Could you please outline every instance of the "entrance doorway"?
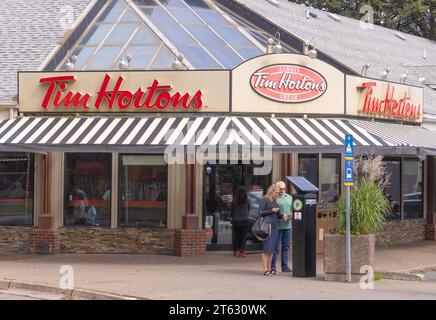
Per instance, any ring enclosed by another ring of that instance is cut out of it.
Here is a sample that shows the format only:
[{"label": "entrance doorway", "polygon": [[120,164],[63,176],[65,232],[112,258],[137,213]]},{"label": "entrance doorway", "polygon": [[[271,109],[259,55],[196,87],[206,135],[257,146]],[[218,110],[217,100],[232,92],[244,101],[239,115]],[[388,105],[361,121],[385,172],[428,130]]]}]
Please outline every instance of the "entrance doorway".
[{"label": "entrance doorway", "polygon": [[[232,250],[232,240],[233,234],[231,220],[231,203],[238,186],[244,186],[247,190],[249,201],[249,217],[251,222],[254,223],[258,216],[258,208],[260,199],[265,195],[267,189],[271,183],[271,174],[265,175],[255,175],[254,168],[259,166],[255,164],[242,164],[242,162],[237,164],[207,164],[204,166],[203,215],[203,226],[204,228],[213,230],[213,237],[208,241],[207,250]],[[259,250],[262,244],[249,233],[247,244],[247,250]]]}]

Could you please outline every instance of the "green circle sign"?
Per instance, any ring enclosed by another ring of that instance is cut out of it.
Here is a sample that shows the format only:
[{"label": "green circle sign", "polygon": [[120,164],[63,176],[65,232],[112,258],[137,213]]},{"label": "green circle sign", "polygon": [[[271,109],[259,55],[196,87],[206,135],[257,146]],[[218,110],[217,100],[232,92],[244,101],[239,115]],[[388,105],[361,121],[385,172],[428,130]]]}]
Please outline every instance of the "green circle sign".
[{"label": "green circle sign", "polygon": [[303,206],[303,202],[299,199],[295,199],[293,203],[293,207],[294,211],[297,211],[298,212],[302,210]]}]

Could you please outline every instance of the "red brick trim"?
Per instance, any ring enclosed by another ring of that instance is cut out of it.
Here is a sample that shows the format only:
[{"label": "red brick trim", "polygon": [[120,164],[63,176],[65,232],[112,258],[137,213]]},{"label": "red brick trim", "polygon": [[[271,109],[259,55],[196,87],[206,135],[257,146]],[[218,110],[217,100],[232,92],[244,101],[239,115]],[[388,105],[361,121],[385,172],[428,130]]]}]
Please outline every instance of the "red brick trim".
[{"label": "red brick trim", "polygon": [[30,252],[33,254],[55,254],[60,252],[60,236],[59,231],[55,230],[44,229],[34,228],[31,233],[30,242]]},{"label": "red brick trim", "polygon": [[176,229],[174,235],[174,243],[175,255],[180,256],[202,256],[206,254],[206,230],[202,229],[193,230],[185,229]]}]

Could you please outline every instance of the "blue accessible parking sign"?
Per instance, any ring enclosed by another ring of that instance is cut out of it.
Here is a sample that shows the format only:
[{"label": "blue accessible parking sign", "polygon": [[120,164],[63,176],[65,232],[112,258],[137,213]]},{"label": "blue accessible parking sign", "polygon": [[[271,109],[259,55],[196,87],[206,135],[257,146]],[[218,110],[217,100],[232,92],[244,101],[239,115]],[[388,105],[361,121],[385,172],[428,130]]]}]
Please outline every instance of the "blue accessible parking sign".
[{"label": "blue accessible parking sign", "polygon": [[344,185],[347,186],[351,186],[353,185],[354,175],[354,153],[353,140],[353,136],[350,134],[346,134],[345,137],[345,142],[344,146],[345,152],[344,175]]},{"label": "blue accessible parking sign", "polygon": [[345,164],[344,166],[345,170],[344,175],[344,185],[347,186],[353,186],[354,174],[353,160],[345,160]]}]

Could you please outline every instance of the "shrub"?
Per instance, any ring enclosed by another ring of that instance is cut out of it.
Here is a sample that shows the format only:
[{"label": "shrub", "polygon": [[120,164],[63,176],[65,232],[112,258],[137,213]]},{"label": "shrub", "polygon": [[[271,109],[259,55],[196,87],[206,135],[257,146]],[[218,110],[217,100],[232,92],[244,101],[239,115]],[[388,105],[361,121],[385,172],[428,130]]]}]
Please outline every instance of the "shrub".
[{"label": "shrub", "polygon": [[[385,187],[389,184],[390,177],[382,161],[382,156],[370,156],[366,157],[362,157],[355,162],[355,171],[357,174],[355,185],[351,188],[350,197],[350,214],[351,234],[356,235],[364,235],[376,233],[381,229],[385,221],[385,217],[390,213],[390,204],[383,191]],[[341,234],[345,234],[346,224],[346,200],[345,195],[340,198],[338,206],[339,212],[339,217],[337,233]]]}]

